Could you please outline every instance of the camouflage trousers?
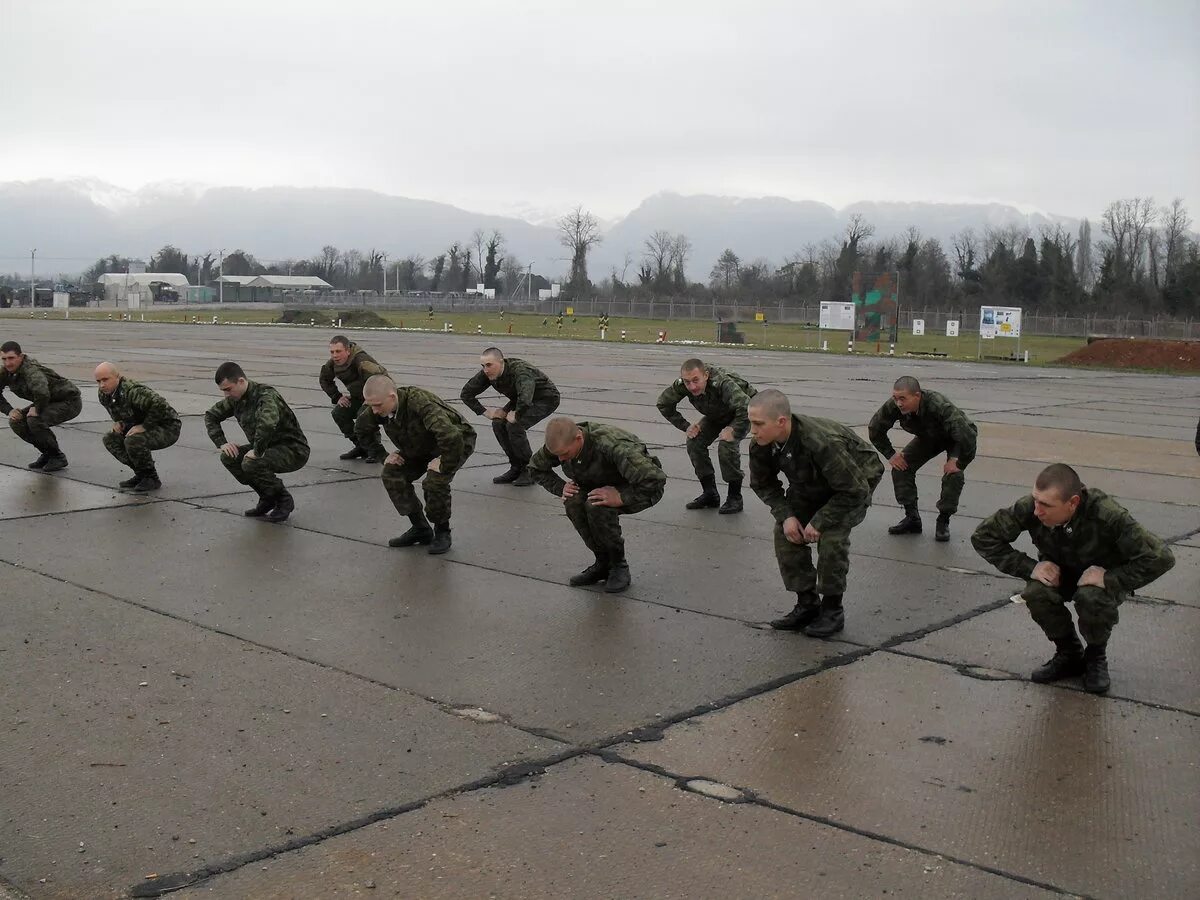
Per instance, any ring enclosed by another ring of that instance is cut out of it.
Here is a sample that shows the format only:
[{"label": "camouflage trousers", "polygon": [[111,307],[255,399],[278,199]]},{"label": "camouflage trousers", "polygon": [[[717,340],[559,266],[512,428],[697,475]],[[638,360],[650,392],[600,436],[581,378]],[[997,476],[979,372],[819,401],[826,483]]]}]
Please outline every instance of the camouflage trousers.
[{"label": "camouflage trousers", "polygon": [[[410,459],[406,457],[402,465],[383,465],[381,476],[384,487],[394,507],[401,516],[411,516],[422,512],[422,504],[416,495],[414,483],[423,477],[422,488],[425,502],[424,513],[433,524],[446,524],[450,521],[452,509],[451,500],[451,483],[455,474],[448,475],[438,472],[430,472],[427,467],[433,458]],[[474,451],[475,440],[472,434],[463,461]]]},{"label": "camouflage trousers", "polygon": [[343,435],[362,450],[382,458],[385,454],[378,427],[372,429],[367,420],[371,413],[369,408],[364,405],[362,397],[350,394],[350,406],[332,405],[331,416]]},{"label": "camouflage trousers", "polygon": [[34,407],[30,406],[24,409],[22,418],[17,421],[9,420],[10,427],[19,438],[46,454],[56,454],[60,452],[57,439],[51,428],[76,418],[82,410],[82,398],[78,396],[68,400],[51,402],[35,416],[31,417],[28,412]]},{"label": "camouflage trousers", "polygon": [[220,460],[237,481],[252,488],[263,498],[276,498],[287,491],[277,474],[298,471],[308,462],[310,450],[306,444],[289,444],[270,448],[260,457],[245,459],[246,453],[252,449],[252,445],[238,445],[238,457],[233,458],[221,453]]},{"label": "camouflage trousers", "polygon": [[564,509],[569,520],[587,547],[600,560],[617,561],[625,558],[624,540],[620,523],[620,508],[595,506],[586,501],[587,490],[582,488],[575,496],[564,501]]},{"label": "camouflage trousers", "polygon": [[556,410],[560,402],[559,396],[554,396],[531,404],[515,421],[510,423],[505,419],[494,419],[491,424],[495,436],[511,465],[518,468],[526,467],[533,455],[527,436],[527,430]]},{"label": "camouflage trousers", "polygon": [[147,429],[143,432],[132,434],[118,434],[111,431],[105,434],[102,439],[103,445],[118,462],[131,468],[136,475],[155,472],[155,467],[151,452],[169,447],[176,443],[180,435],[181,422],[176,421],[166,426]]},{"label": "camouflage trousers", "polygon": [[[811,544],[792,544],[786,537],[781,523],[777,523],[774,530],[774,545],[781,576],[787,590],[799,594],[841,595],[845,592],[849,565],[850,531],[864,520],[871,501],[869,495],[867,501],[858,507],[844,520],[827,524],[817,542],[817,565],[813,566]],[[826,501],[792,506],[792,513],[804,526]],[[868,480],[872,494],[882,477],[882,468]]]},{"label": "camouflage trousers", "polygon": [[1064,573],[1065,583],[1054,589],[1031,579],[1022,593],[1031,616],[1051,641],[1071,638],[1076,633],[1071,614],[1065,604],[1074,602],[1080,631],[1087,644],[1100,645],[1107,643],[1113,628],[1119,621],[1118,607],[1125,599],[1125,593],[1092,586],[1074,586],[1077,576],[1072,578]]},{"label": "camouflage trousers", "polygon": [[726,483],[740,482],[745,478],[741,465],[740,441],[719,441],[719,432],[732,423],[732,418],[724,422],[704,417],[700,430],[696,437],[686,439],[686,449],[696,474],[701,480],[715,475],[708,449],[713,442],[717,441],[717,456],[722,478]]},{"label": "camouflage trousers", "polygon": [[[919,469],[936,456],[949,449],[944,446],[936,446],[915,436],[900,452],[910,466],[904,471],[893,468],[891,472],[896,500],[905,509],[917,507],[918,502],[916,476]],[[941,494],[936,506],[940,515],[949,517],[957,512],[962,491],[965,485],[965,474],[961,471],[953,474],[944,474],[942,478]],[[974,453],[961,455],[958,460],[959,470],[964,470],[974,458]]]}]

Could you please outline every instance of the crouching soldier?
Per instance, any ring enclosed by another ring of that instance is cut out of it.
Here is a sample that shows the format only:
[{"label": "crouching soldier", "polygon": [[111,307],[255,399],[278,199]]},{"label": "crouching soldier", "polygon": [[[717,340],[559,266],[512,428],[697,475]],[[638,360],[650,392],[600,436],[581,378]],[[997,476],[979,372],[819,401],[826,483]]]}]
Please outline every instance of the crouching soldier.
[{"label": "crouching soldier", "polygon": [[133,477],[119,482],[120,487],[133,493],[146,493],[160,488],[161,484],[151,452],[175,445],[181,433],[181,419],[167,401],[151,388],[123,376],[111,363],[103,362],[95,370],[94,377],[98,386],[99,402],[109,413],[114,423],[110,432],[102,436],[103,445],[117,461],[133,470]]},{"label": "crouching soldier", "polygon": [[[381,463],[384,457],[384,450],[377,431],[371,432],[364,428],[360,438],[356,425],[359,416],[363,414],[363,385],[366,379],[377,374],[387,374],[387,370],[356,344],[344,336],[336,335],[329,343],[330,358],[322,367],[319,374],[319,384],[332,402],[331,416],[345,437],[354,443],[354,447],[339,456],[343,460],[363,459],[367,462]],[[344,392],[337,387],[337,380],[343,384]]]}]

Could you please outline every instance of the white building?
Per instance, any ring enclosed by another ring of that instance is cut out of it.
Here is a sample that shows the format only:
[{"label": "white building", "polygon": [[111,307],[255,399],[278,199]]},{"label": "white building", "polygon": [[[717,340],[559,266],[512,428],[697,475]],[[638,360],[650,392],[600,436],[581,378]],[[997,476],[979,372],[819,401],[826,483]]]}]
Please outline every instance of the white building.
[{"label": "white building", "polygon": [[149,307],[154,297],[150,285],[156,281],[176,288],[181,294],[186,294],[190,284],[186,276],[176,273],[128,272],[130,273],[108,273],[99,277],[98,284],[102,286],[104,302],[111,303],[115,306],[126,306],[130,308]]}]

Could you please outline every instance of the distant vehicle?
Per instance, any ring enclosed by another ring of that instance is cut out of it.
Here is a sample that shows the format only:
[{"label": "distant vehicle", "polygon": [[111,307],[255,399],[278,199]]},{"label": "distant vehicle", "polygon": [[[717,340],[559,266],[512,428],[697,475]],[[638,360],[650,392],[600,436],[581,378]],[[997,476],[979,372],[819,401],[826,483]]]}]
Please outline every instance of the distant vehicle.
[{"label": "distant vehicle", "polygon": [[178,303],[180,300],[180,295],[177,289],[173,286],[165,282],[159,281],[153,281],[149,285],[153,301],[157,303]]}]

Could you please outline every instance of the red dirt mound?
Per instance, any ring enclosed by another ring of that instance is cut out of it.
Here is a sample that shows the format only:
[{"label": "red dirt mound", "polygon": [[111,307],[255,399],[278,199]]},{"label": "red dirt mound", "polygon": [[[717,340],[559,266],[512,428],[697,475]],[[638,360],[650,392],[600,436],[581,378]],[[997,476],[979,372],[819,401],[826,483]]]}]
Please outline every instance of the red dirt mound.
[{"label": "red dirt mound", "polygon": [[1164,370],[1174,372],[1200,373],[1200,342],[1190,341],[1173,341],[1130,338],[1096,339],[1084,347],[1061,358],[1056,362],[1071,365],[1106,366],[1116,368],[1134,368]]}]

